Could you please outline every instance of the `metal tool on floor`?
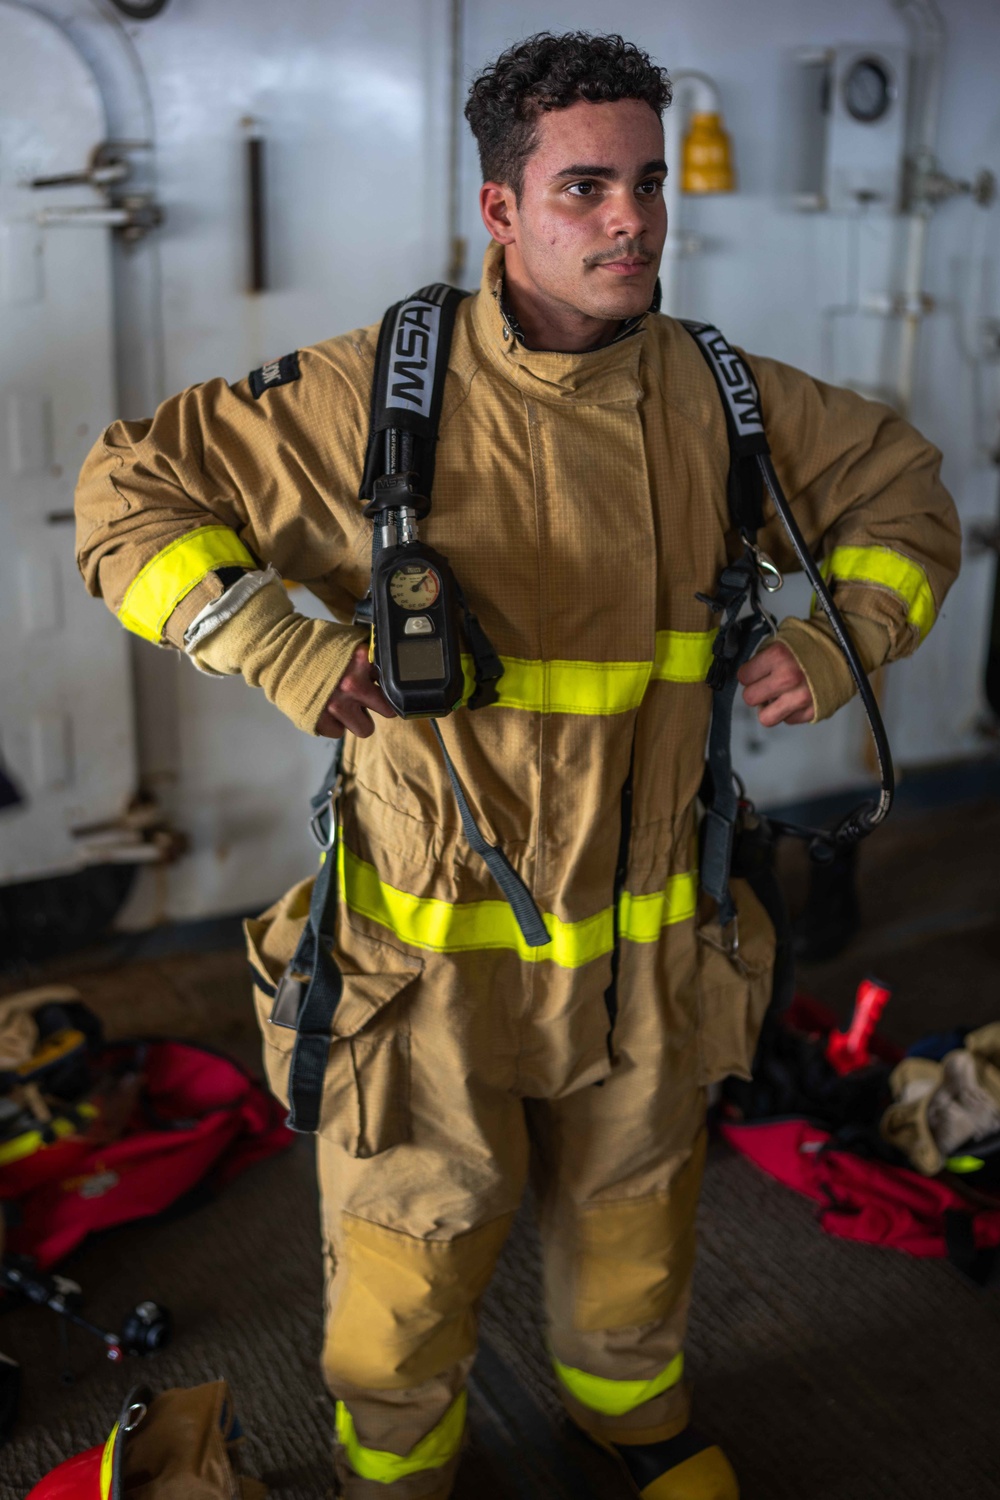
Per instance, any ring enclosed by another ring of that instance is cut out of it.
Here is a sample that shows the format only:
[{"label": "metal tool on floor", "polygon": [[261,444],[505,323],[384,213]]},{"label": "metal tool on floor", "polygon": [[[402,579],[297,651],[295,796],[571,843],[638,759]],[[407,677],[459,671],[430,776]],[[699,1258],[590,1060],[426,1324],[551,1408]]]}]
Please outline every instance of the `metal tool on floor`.
[{"label": "metal tool on floor", "polygon": [[80,1285],[62,1275],[39,1272],[26,1257],[8,1256],[0,1264],[0,1288],[29,1303],[45,1307],[64,1320],[64,1327],[76,1326],[99,1338],[104,1343],[108,1360],[119,1361],[126,1355],[148,1355],[165,1346],[171,1336],[172,1320],[169,1310],[152,1300],[144,1300],[128,1311],[118,1332],[107,1331],[82,1314],[83,1294]]}]

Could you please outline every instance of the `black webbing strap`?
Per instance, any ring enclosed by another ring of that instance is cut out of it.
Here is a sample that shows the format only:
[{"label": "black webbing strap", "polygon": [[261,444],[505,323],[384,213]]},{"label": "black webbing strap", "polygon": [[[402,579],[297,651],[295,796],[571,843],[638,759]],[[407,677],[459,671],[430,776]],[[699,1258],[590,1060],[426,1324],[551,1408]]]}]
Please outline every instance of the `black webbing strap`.
[{"label": "black webbing strap", "polygon": [[375,482],[387,473],[403,471],[391,450],[399,434],[408,433],[411,437],[406,468],[418,475],[417,492],[428,497],[432,492],[436,446],[448,364],[448,356],[457,310],[467,293],[443,284],[431,284],[388,309],[379,332],[371,397],[369,436],[360,494],[366,503],[373,498]]},{"label": "black webbing strap", "polygon": [[445,745],[437,719],[431,722],[440,746],[458,806],[465,836],[470,846],[483,860],[512,910],[525,943],[530,947],[541,947],[547,945],[551,939],[536,905],[527,887],[513,868],[502,849],[487,842],[475,821],[451,758]]},{"label": "black webbing strap", "polygon": [[621,945],[620,936],[621,914],[621,899],[626,885],[631,838],[632,813],[634,796],[634,772],[635,742],[633,738],[628,771],[620,793],[620,833],[613,887],[611,974],[604,996],[609,1025],[607,1040],[609,1059],[614,1061],[614,1044],[613,1035],[619,1008],[618,997]]},{"label": "black webbing strap", "polygon": [[699,322],[683,321],[683,325],[693,337],[712,373],[721,396],[726,420],[730,459],[727,489],[730,514],[733,523],[747,542],[753,542],[763,522],[763,484],[757,457],[769,452],[759,396],[755,382],[745,363],[715,326]]},{"label": "black webbing strap", "polygon": [[337,901],[337,864],[338,821],[336,801],[343,745],[338,739],[329,770],[312,802],[311,831],[326,856],[315,879],[307,922],[294,955],[278,986],[271,1021],[296,1028],[296,1037],[288,1081],[289,1103],[288,1127],[304,1134],[318,1129],[324,1080],[329,1054],[331,1025],[342,992],[342,977],[331,952]]},{"label": "black webbing strap", "polygon": [[732,717],[738,683],[737,672],[774,628],[759,602],[760,560],[754,544],[763,520],[763,483],[759,465],[759,456],[769,452],[757,385],[748,369],[718,329],[705,323],[684,322],[711,371],[723,403],[730,457],[726,489],[730,518],[745,544],[742,556],[723,570],[713,597],[698,596],[721,616],[707,679],[714,693],[702,797],[704,812],[700,828],[699,885],[716,903],[721,926],[726,929],[737,915],[730,882],[740,798],[732,765]]},{"label": "black webbing strap", "polygon": [[470,711],[489,706],[497,701],[499,695],[496,685],[504,674],[503,664],[475,614],[469,608],[460,585],[458,595],[466,638],[472,656],[475,687],[466,704]]},{"label": "black webbing strap", "polygon": [[737,671],[754,653],[771,628],[766,618],[751,617],[740,620],[729,634],[735,643],[734,653],[728,662],[729,674],[715,692],[706,759],[706,774],[702,789],[702,799],[705,807],[700,830],[699,885],[716,901],[721,927],[727,927],[737,914],[729,884],[739,806],[739,793],[733,772],[731,750],[732,714],[738,682]]}]

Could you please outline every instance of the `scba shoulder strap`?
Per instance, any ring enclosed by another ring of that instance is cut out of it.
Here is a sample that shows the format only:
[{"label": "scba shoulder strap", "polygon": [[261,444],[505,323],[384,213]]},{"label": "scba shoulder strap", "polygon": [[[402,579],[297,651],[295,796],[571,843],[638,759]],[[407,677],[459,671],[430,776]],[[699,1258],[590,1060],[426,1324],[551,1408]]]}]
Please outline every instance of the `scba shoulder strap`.
[{"label": "scba shoulder strap", "polygon": [[[405,502],[422,515],[429,511],[437,444],[451,342],[458,308],[467,293],[443,284],[431,284],[387,310],[380,329],[371,394],[369,436],[359,495],[373,520],[373,565],[382,545],[382,526],[378,523],[385,496],[406,490]],[[324,856],[313,890],[308,917],[295,953],[276,988],[270,1022],[296,1030],[288,1081],[289,1127],[308,1134],[318,1130],[332,1024],[342,991],[342,978],[332,953],[337,905],[340,767],[343,741],[337,741],[329,770],[312,802],[311,831]],[[543,948],[552,941],[530,892],[500,847],[489,844],[479,829],[436,721],[434,726],[468,843],[482,858],[513,911],[526,944]],[[459,603],[477,685],[468,706],[476,709],[494,701],[503,666],[459,588]],[[371,595],[358,606],[354,622],[371,625]]]},{"label": "scba shoulder strap", "polygon": [[742,556],[723,570],[714,597],[701,596],[721,618],[708,680],[715,693],[702,796],[705,808],[702,832],[701,886],[717,903],[721,924],[726,927],[736,916],[729,882],[740,799],[732,767],[731,726],[738,671],[775,627],[760,598],[760,591],[773,592],[782,585],[779,572],[757,545],[757,535],[763,524],[763,496],[767,493],[843,652],[865,709],[876,750],[881,780],[878,796],[859,805],[831,831],[768,819],[774,831],[808,839],[813,857],[823,859],[861,839],[886,818],[892,804],[894,781],[890,750],[879,708],[850,636],[787,501],[771,459],[758,387],[749,364],[712,324],[684,321],[713,375],[725,412],[730,453],[728,496],[731,520],[745,547]]},{"label": "scba shoulder strap", "polygon": [[[373,569],[382,544],[383,497],[405,484],[408,502],[420,516],[429,513],[437,444],[451,344],[458,307],[467,293],[441,283],[429,285],[387,311],[380,330],[372,389],[370,430],[361,493],[366,515],[373,517]],[[477,825],[436,718],[432,723],[454,793],[467,843],[482,858],[514,914],[525,942],[532,947],[546,947],[552,939],[527,887],[499,846],[490,844]],[[466,641],[473,660],[475,687],[467,705],[472,711],[497,701],[496,685],[503,673],[503,665],[455,579]],[[361,608],[355,617],[368,623],[372,613]]]},{"label": "scba shoulder strap", "polygon": [[369,436],[360,494],[365,503],[373,500],[377,479],[409,470],[416,476],[416,492],[429,498],[433,486],[435,455],[452,336],[458,308],[468,293],[437,282],[427,286],[387,310],[380,329],[371,394]]}]

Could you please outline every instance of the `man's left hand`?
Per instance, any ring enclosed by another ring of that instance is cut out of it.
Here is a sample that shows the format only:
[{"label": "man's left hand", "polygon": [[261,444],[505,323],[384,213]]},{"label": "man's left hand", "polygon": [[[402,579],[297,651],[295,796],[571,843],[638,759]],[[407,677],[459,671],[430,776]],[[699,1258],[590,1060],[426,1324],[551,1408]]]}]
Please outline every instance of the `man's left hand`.
[{"label": "man's left hand", "polygon": [[739,669],[737,678],[743,687],[743,699],[748,706],[758,709],[758,720],[763,727],[772,727],[781,723],[796,725],[811,722],[815,715],[815,708],[806,677],[789,648],[780,642],[772,642]]}]

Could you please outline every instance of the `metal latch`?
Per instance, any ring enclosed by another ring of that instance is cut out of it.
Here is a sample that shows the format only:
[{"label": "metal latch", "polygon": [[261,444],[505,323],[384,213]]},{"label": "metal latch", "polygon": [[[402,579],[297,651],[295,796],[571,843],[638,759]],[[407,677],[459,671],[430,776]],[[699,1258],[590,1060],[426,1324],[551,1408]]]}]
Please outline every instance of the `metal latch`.
[{"label": "metal latch", "polygon": [[130,150],[149,149],[149,143],[138,141],[102,142],[90,152],[86,166],[81,170],[29,179],[22,185],[33,190],[48,190],[65,187],[90,185],[102,195],[104,203],[63,208],[47,207],[39,211],[35,219],[42,227],[65,226],[82,226],[114,229],[127,243],[135,243],[163,223],[163,210],[150,193],[135,191],[117,197],[113,191],[132,176],[132,165],[126,154]]},{"label": "metal latch", "polygon": [[120,232],[125,242],[134,243],[142,239],[151,230],[161,226],[164,217],[162,209],[146,195],[127,196],[113,205],[80,206],[62,209],[50,208],[40,210],[36,220],[42,227],[65,226],[108,227]]}]

